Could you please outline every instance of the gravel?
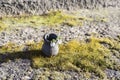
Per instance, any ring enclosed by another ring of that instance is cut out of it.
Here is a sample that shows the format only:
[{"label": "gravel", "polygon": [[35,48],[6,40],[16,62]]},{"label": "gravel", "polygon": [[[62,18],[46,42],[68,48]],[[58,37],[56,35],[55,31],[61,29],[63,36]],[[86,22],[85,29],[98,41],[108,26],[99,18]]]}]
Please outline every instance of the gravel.
[{"label": "gravel", "polygon": [[[85,40],[89,38],[94,34],[97,36],[95,37],[104,37],[111,38],[119,41],[118,36],[120,36],[120,14],[118,14],[119,12],[116,14],[115,13],[111,11],[109,16],[110,21],[108,22],[91,22],[79,27],[71,27],[66,25],[55,27],[51,27],[41,26],[38,28],[28,27],[24,27],[20,26],[11,30],[7,31],[8,30],[0,32],[0,46],[2,46],[10,42],[15,43],[21,45],[21,44],[25,44],[28,42],[33,42],[31,41],[38,42],[44,39],[42,38],[45,33],[52,33],[50,32],[56,33],[60,36],[61,36],[63,43],[65,43],[73,39]],[[27,59],[18,59],[14,60],[10,60],[6,62],[0,62],[0,80],[37,80],[41,79],[46,80],[55,80],[53,79],[60,80],[82,80],[80,79],[87,80],[98,80],[99,78],[93,74],[90,78],[86,78],[86,75],[73,71],[53,71],[47,70],[44,68],[35,69],[31,67],[31,61]],[[105,70],[105,72],[107,75],[107,79],[112,80],[120,80],[120,71],[118,71],[114,70],[109,69]],[[119,64],[120,62],[120,60],[116,60],[118,61]],[[57,76],[59,77],[54,77]],[[94,24],[96,23],[96,25]]]},{"label": "gravel", "polygon": [[[24,44],[28,42],[29,41],[33,41],[38,42],[42,40],[43,35],[47,32],[53,32],[58,33],[58,35],[62,36],[62,41],[65,43],[74,38],[76,38],[82,40],[86,39],[91,36],[91,32],[93,31],[100,34],[98,37],[108,37],[117,38],[119,31],[118,33],[118,29],[113,29],[111,29],[115,27],[108,28],[96,26],[91,26],[77,27],[61,26],[60,29],[62,30],[58,31],[57,32],[56,28],[41,27],[42,28],[38,29],[28,27],[23,29],[24,28],[15,29],[9,33],[8,33],[5,31],[1,32],[0,35],[0,44],[3,45],[7,43],[8,42],[12,42],[18,44]],[[10,80],[37,80],[41,79],[46,80],[79,80],[83,79],[84,80],[96,80],[100,79],[98,77],[93,75],[89,78],[86,78],[85,75],[79,73],[74,71],[47,71],[43,68],[39,69],[35,69],[31,67],[31,61],[26,59],[17,59],[17,60],[0,63],[0,79],[3,80],[3,79]],[[105,71],[107,75],[108,79],[113,80],[111,79],[118,80],[120,79],[120,71],[110,70],[109,69]],[[111,33],[113,33],[112,31],[114,30],[114,34]]]},{"label": "gravel", "polygon": [[120,80],[120,71],[113,70],[107,69],[106,72],[108,79],[113,80]]},{"label": "gravel", "polygon": [[[10,60],[6,63],[4,63],[0,64],[0,80],[4,80],[2,79],[9,80],[37,80],[41,79],[46,80],[54,80],[52,79],[59,80],[65,80],[63,79],[68,80],[80,80],[81,78],[84,79],[88,79],[84,77],[86,76],[82,74],[78,74],[78,72],[72,71],[51,71],[44,68],[35,69],[31,67],[31,61],[27,59],[18,59],[14,61]],[[92,76],[90,80],[95,79],[99,79],[96,77]]]},{"label": "gravel", "polygon": [[[46,80],[82,80],[80,79],[85,80],[98,80],[99,78],[97,76],[91,75],[90,78],[86,78],[87,75],[73,71],[55,71],[47,70],[46,68],[42,68],[36,69],[31,67],[31,61],[27,59],[18,59],[14,60],[10,60],[6,63],[1,63],[0,66],[0,80],[37,80],[41,79]],[[120,80],[120,71],[117,71],[108,69],[104,72],[106,73],[109,80]]]},{"label": "gravel", "polygon": [[32,75],[33,70],[30,65],[30,60],[24,59],[26,60],[19,59],[15,61],[9,61],[6,63],[4,63],[0,64],[0,80],[2,79],[13,80],[21,80],[23,78],[26,80],[28,80],[32,78],[33,74]]},{"label": "gravel", "polygon": [[15,15],[30,14],[37,15],[47,12],[52,9],[53,10],[59,9],[68,10],[77,10],[82,8],[89,9],[96,9],[101,8],[99,9],[104,8],[113,7],[117,8],[115,7],[120,7],[120,0],[68,0],[70,1],[64,0],[59,0],[61,1],[57,0],[18,0],[20,1],[16,0],[0,0],[0,16],[3,15],[1,16],[11,15]]},{"label": "gravel", "polygon": [[42,40],[43,40],[43,35],[46,33],[57,33],[59,37],[60,36],[62,39],[63,43],[70,41],[72,39],[86,40],[86,39],[91,37],[93,33],[94,35],[95,33],[96,37],[106,37],[116,39],[118,39],[118,37],[120,34],[120,27],[112,26],[107,26],[107,24],[102,24],[100,25],[95,26],[87,25],[89,26],[76,27],[72,27],[65,25],[66,26],[55,27],[57,28],[53,27],[52,28],[48,27],[43,27],[45,26],[38,28],[40,29],[36,29],[31,27],[27,27],[23,29],[22,27],[19,27],[19,29],[15,29],[11,30],[8,34],[8,31],[4,31],[0,33],[0,45],[2,45],[3,43],[3,45],[10,42],[18,44],[26,44],[24,43],[35,41],[33,42],[38,42]]}]

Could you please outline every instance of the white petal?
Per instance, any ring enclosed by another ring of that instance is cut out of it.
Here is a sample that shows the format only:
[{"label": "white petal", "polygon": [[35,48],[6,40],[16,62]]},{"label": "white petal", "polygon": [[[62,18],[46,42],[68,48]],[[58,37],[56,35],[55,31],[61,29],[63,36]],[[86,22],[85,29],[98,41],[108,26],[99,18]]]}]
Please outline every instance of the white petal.
[{"label": "white petal", "polygon": [[54,41],[53,43],[50,44],[51,47],[54,47],[55,45]]}]

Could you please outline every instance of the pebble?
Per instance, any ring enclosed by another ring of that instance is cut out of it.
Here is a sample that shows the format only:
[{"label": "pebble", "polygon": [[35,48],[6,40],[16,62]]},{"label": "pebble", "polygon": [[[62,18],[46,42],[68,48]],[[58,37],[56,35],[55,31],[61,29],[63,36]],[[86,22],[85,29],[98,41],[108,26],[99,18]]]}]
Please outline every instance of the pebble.
[{"label": "pebble", "polygon": [[110,79],[114,78],[116,80],[120,80],[120,71],[117,71],[108,69],[104,72],[106,72],[108,79]]}]

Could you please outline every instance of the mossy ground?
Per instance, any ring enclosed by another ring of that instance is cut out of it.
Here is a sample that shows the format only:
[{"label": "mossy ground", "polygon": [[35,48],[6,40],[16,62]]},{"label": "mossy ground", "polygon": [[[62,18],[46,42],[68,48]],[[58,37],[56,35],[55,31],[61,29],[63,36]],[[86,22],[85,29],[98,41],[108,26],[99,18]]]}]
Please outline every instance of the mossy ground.
[{"label": "mossy ground", "polygon": [[[17,46],[17,45],[10,43],[5,45],[0,48],[0,51],[2,56],[0,56],[0,61],[2,62],[6,61],[10,59],[24,58],[28,58],[32,60],[32,66],[36,68],[43,67],[50,68],[48,69],[55,70],[71,70],[87,72],[94,72],[94,73],[102,78],[102,77],[106,77],[105,76],[104,70],[107,68],[117,68],[119,71],[119,66],[117,65],[112,65],[115,64],[111,62],[110,59],[110,52],[111,52],[110,48],[120,49],[120,44],[119,44],[116,42],[107,38],[102,38],[98,39],[98,38],[91,37],[89,41],[85,42],[86,41],[82,41],[72,40],[66,44],[64,44],[60,45],[60,48],[59,55],[50,57],[45,57],[41,51],[40,50],[42,46],[43,42],[35,43],[34,42],[26,44],[26,45]],[[111,45],[110,46],[109,48],[105,47],[104,43],[105,44]],[[27,51],[23,51],[22,53],[23,48],[26,47],[27,45]],[[7,56],[4,55],[8,54],[7,55]],[[3,57],[4,56],[6,57]]]},{"label": "mossy ground", "polygon": [[[81,10],[81,12],[74,12],[72,13],[71,11],[71,14],[66,13],[68,12],[62,11],[49,11],[48,13],[41,15],[25,15],[17,16],[13,16],[9,17],[11,16],[1,17],[0,20],[0,31],[5,29],[9,29],[16,28],[19,26],[24,27],[29,27],[27,26],[38,28],[41,26],[53,26],[51,27],[61,25],[76,26],[81,26],[85,24],[83,23],[87,21],[88,22],[90,21],[95,22],[93,21],[102,22],[107,22],[107,18],[106,17],[96,16],[91,17],[83,15]],[[86,11],[87,13],[91,13],[90,11]],[[96,14],[95,12],[94,14]]]},{"label": "mossy ground", "polygon": [[[65,44],[60,45],[60,48],[59,55],[51,57],[45,57],[40,50],[42,46],[43,42],[35,43],[36,42],[29,43],[20,46],[12,43],[9,43],[5,45],[0,47],[0,62],[2,62],[6,61],[10,59],[27,58],[31,60],[32,62],[32,66],[37,68],[40,67],[45,67],[54,70],[71,70],[87,72],[92,72],[101,77],[105,77],[104,69],[109,68],[120,70],[120,68],[114,61],[113,64],[110,60],[110,53],[113,52],[119,59],[120,57],[120,56],[116,51],[120,50],[120,43],[116,41],[105,38],[97,39],[99,38],[92,37],[92,38],[87,41],[88,42],[82,41],[73,40]],[[76,16],[78,17],[72,15],[66,14],[60,11],[52,11],[48,13],[43,15],[37,16],[26,16],[8,17],[4,17],[0,19],[0,30],[4,30],[5,28],[9,29],[8,28],[20,26],[26,26],[37,27],[37,28],[42,25],[49,26],[56,26],[60,25],[77,26],[81,26],[83,21],[94,21],[94,19],[93,18],[81,17]],[[98,18],[100,19],[95,19],[97,21],[103,21],[107,22],[106,21],[105,17],[104,19]],[[106,47],[107,44],[110,47]],[[26,49],[26,51],[23,50]]]},{"label": "mossy ground", "polygon": [[[17,29],[17,26],[22,26],[24,27],[29,26],[38,28],[43,25],[46,26],[56,26],[60,25],[65,24],[69,26],[80,26],[82,25],[82,21],[77,18],[73,15],[69,15],[64,13],[65,12],[59,11],[51,11],[47,13],[42,15],[26,15],[20,16],[2,17],[0,20],[0,30],[6,29],[14,27],[14,28],[16,27]],[[82,18],[84,18],[83,16]]]}]

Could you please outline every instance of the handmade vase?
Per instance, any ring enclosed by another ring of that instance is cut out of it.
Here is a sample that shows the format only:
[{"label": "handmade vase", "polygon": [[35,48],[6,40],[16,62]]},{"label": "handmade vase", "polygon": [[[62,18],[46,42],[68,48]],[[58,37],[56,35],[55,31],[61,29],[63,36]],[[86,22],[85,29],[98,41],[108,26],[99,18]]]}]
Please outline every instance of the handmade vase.
[{"label": "handmade vase", "polygon": [[59,47],[60,41],[57,35],[53,33],[49,33],[51,34],[46,34],[43,36],[44,42],[44,44],[42,46],[42,52],[45,54],[43,55],[50,56],[56,56],[57,55],[59,51]]}]

